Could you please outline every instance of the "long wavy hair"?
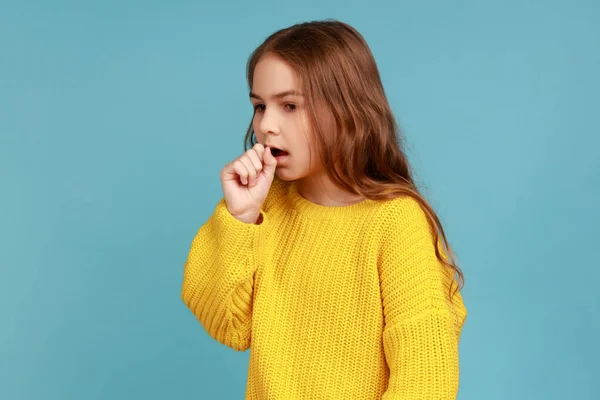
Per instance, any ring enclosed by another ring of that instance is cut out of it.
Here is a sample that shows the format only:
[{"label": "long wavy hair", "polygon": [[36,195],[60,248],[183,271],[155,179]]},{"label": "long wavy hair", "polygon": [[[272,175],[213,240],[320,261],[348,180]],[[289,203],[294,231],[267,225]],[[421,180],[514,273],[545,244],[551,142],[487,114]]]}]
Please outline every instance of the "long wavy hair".
[{"label": "long wavy hair", "polygon": [[[414,182],[409,162],[402,149],[404,140],[387,100],[375,60],[369,47],[361,34],[350,25],[333,19],[300,23],[273,33],[251,53],[247,63],[247,81],[251,91],[255,67],[260,58],[268,53],[280,57],[294,70],[300,80],[307,110],[311,134],[320,154],[320,158],[326,174],[333,182],[350,193],[374,200],[386,200],[402,196],[410,196],[418,202],[426,215],[432,232],[436,255],[441,263],[452,270],[459,283],[451,297],[464,286],[464,275],[458,266],[439,219]],[[254,146],[257,142],[251,121],[244,140],[244,151]],[[443,238],[445,251],[439,247],[439,236]]]}]

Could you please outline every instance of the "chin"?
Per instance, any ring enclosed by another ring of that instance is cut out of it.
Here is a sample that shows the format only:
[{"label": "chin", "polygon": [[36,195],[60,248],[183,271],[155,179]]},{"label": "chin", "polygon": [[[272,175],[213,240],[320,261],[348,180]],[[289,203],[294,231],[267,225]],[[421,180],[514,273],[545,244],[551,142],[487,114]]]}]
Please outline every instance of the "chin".
[{"label": "chin", "polygon": [[300,177],[296,174],[290,173],[290,171],[286,168],[279,168],[278,170],[277,168],[275,173],[277,177],[281,180],[286,182],[298,180]]},{"label": "chin", "polygon": [[281,173],[277,171],[276,170],[275,174],[279,179],[286,182],[295,180],[295,178],[290,176],[284,172],[285,173]]}]

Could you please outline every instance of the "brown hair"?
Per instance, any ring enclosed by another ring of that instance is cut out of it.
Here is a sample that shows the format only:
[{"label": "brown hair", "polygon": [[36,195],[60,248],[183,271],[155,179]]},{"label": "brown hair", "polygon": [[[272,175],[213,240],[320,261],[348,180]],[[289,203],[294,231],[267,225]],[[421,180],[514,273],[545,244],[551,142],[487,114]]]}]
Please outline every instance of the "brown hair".
[{"label": "brown hair", "polygon": [[[318,149],[326,149],[320,153],[322,164],[327,175],[333,182],[350,193],[360,195],[373,200],[386,200],[401,196],[411,196],[418,202],[426,215],[433,234],[436,257],[459,277],[459,285],[451,296],[464,285],[464,275],[455,262],[455,257],[437,215],[416,187],[408,160],[401,148],[403,139],[386,97],[375,60],[366,42],[360,33],[348,24],[335,20],[325,20],[300,23],[273,33],[250,55],[247,65],[247,80],[251,91],[255,66],[263,55],[272,54],[281,58],[295,71],[301,82],[312,134]],[[251,122],[244,139],[244,151],[257,143]],[[439,233],[443,239],[450,261],[443,256],[438,245]]]}]

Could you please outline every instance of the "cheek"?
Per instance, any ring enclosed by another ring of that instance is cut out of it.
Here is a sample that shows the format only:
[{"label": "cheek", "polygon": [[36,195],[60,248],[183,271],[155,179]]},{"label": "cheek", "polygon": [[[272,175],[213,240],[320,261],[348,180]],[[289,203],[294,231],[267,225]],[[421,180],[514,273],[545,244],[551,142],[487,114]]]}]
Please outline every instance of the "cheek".
[{"label": "cheek", "polygon": [[252,128],[254,132],[254,133],[258,140],[262,139],[262,136],[259,129],[259,124],[257,119],[255,117],[252,121]]},{"label": "cheek", "polygon": [[260,134],[261,133],[255,133],[256,141],[256,143],[259,143],[264,145],[266,140],[265,136]]}]

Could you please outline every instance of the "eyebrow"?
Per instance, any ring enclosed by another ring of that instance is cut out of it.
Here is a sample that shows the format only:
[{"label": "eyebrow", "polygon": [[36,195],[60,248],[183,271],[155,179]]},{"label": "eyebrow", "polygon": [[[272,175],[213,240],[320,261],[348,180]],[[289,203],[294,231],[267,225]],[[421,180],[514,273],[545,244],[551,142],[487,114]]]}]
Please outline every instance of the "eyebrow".
[{"label": "eyebrow", "polygon": [[[295,90],[288,90],[272,95],[271,98],[275,99],[279,99],[288,96],[303,96],[303,94]],[[250,92],[249,96],[250,98],[254,98],[260,100],[262,100],[260,96],[253,92]]]}]

